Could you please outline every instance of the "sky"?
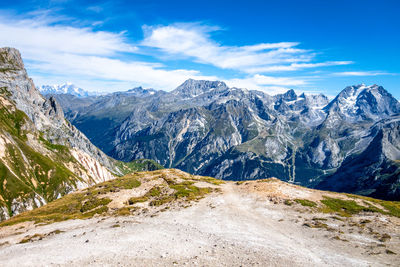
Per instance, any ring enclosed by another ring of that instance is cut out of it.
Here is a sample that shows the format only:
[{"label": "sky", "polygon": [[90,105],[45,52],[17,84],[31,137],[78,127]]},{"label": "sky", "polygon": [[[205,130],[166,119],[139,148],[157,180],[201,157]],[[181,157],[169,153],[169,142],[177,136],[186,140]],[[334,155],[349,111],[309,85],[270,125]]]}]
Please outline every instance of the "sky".
[{"label": "sky", "polygon": [[11,46],[20,50],[27,70],[37,86],[70,82],[89,91],[108,92],[125,90],[138,86],[171,91],[188,78],[226,81],[229,86],[261,90],[271,94],[281,93],[289,89],[309,93],[323,93],[332,97],[347,86],[364,83],[381,85],[400,100],[400,1],[341,0],[307,1],[288,0],[204,1],[142,1],[84,1],[62,0],[41,1],[31,0],[2,0],[0,4],[0,47]]}]

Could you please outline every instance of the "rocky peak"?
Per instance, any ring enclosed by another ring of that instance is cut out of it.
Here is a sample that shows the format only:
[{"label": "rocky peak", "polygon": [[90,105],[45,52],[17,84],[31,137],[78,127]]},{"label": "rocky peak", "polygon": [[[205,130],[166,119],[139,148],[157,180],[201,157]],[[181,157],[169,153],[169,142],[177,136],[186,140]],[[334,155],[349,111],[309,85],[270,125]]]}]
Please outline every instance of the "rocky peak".
[{"label": "rocky peak", "polygon": [[28,77],[19,51],[13,48],[9,48],[0,48],[0,69],[2,70],[0,73],[0,81],[1,85],[6,87],[11,94],[11,98],[16,104],[17,108],[25,112],[39,130],[42,130],[43,125],[50,125],[49,119],[42,114],[43,105],[46,100],[35,87],[32,80]]},{"label": "rocky peak", "polygon": [[213,81],[201,80],[187,79],[183,84],[179,86],[174,90],[173,89],[172,94],[187,98],[195,97],[202,94],[209,92],[213,90],[224,90],[228,89],[227,85],[223,82],[219,81]]},{"label": "rocky peak", "polygon": [[152,89],[145,89],[141,86],[129,90],[126,92],[132,95],[140,97],[154,95],[156,92],[156,90]]},{"label": "rocky peak", "polygon": [[356,97],[364,90],[368,88],[365,84],[362,84],[358,85],[348,86],[341,91],[338,96],[340,98],[344,98],[348,99],[349,98]]},{"label": "rocky peak", "polygon": [[297,99],[297,95],[293,89],[288,90],[286,93],[285,92],[282,96],[283,100],[288,101],[292,101]]},{"label": "rocky peak", "polygon": [[324,107],[329,104],[329,100],[328,97],[322,94],[312,95],[304,95],[304,92],[303,94],[302,94],[304,99],[305,99],[309,106],[322,107]]},{"label": "rocky peak", "polygon": [[20,52],[17,49],[8,47],[3,47],[5,48],[0,48],[0,64],[1,68],[0,68],[2,72],[9,70],[23,70],[24,66]]},{"label": "rocky peak", "polygon": [[346,118],[351,118],[356,120],[363,119],[367,119],[378,120],[400,112],[400,103],[389,93],[381,86],[375,85],[367,86],[363,84],[346,87],[334,100],[333,99],[325,109],[331,113],[337,113]]},{"label": "rocky peak", "polygon": [[133,93],[138,92],[142,92],[146,90],[141,86],[137,87],[127,90],[129,91],[126,92]]},{"label": "rocky peak", "polygon": [[400,113],[400,105],[398,101],[388,92],[381,86],[374,85],[369,87],[364,90],[358,95],[357,102],[358,106],[365,111],[374,112],[372,113],[378,114],[382,113],[383,114],[390,115]]}]

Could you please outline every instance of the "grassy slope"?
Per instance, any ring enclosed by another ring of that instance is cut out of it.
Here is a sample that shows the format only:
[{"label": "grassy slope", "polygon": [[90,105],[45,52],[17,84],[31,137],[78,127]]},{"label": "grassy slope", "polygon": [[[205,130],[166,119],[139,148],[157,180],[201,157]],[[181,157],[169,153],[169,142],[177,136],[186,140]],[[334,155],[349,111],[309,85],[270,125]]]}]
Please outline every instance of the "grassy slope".
[{"label": "grassy slope", "polygon": [[153,171],[157,170],[164,169],[164,167],[153,160],[143,159],[138,159],[130,162],[128,162],[116,161],[116,166],[122,171],[124,175],[127,174],[134,172],[141,171]]},{"label": "grassy slope", "polygon": [[[29,125],[33,128],[32,123],[25,113],[17,109],[12,101],[9,100],[10,94],[6,87],[0,87],[0,135],[11,141],[5,144],[6,156],[0,160],[0,207],[6,207],[8,216],[12,216],[15,210],[12,206],[17,203],[34,207],[34,208],[43,204],[54,200],[76,189],[78,182],[83,182],[79,175],[70,171],[64,164],[74,164],[78,169],[85,170],[71,154],[68,147],[62,145],[54,144],[45,139],[43,134],[37,131],[27,130],[23,130]],[[136,171],[153,170],[157,170],[163,167],[152,160],[136,160],[128,163],[117,161],[115,163],[124,174]],[[27,133],[34,135],[34,137],[42,147],[43,151],[47,151],[46,156],[27,144]],[[0,221],[5,218],[5,214],[0,214]],[[24,207],[20,207],[19,210],[24,210]]]},{"label": "grassy slope", "polygon": [[[35,136],[44,149],[48,151],[48,156],[44,155],[27,144],[27,137],[28,131],[24,129],[24,125],[29,123],[29,118],[21,111],[12,106],[5,106],[0,103],[0,134],[13,142],[5,144],[5,150],[6,156],[0,160],[0,206],[6,207],[10,216],[13,214],[12,206],[13,201],[22,202],[34,199],[42,199],[46,202],[56,199],[60,195],[64,195],[77,185],[75,184],[81,179],[65,167],[64,163],[79,164],[70,153],[68,148],[64,146],[52,144],[43,138],[39,132],[28,132]],[[6,89],[2,88],[0,97],[5,100],[8,94]],[[37,203],[32,202],[34,207]]]},{"label": "grassy slope", "polygon": [[[305,199],[295,199],[294,201],[300,204],[305,207],[309,208],[316,212],[329,213],[335,214],[339,216],[346,217],[350,217],[353,215],[361,213],[378,213],[391,216],[398,217],[400,218],[400,201],[388,201],[371,198],[357,195],[336,193],[340,197],[332,197],[324,196],[324,199],[317,202],[312,201]],[[284,203],[289,206],[294,204],[289,200]]]},{"label": "grassy slope", "polygon": [[[48,223],[73,219],[84,219],[93,217],[95,214],[122,215],[129,215],[137,209],[134,205],[139,202],[149,202],[149,206],[161,206],[165,207],[176,201],[183,201],[188,202],[198,200],[214,190],[213,188],[195,186],[195,182],[205,182],[211,185],[217,185],[224,182],[213,178],[194,176],[179,171],[171,170],[160,170],[149,172],[138,172],[104,182],[78,192],[69,194],[46,205],[33,210],[22,213],[0,223],[0,227],[15,224],[26,221],[32,221],[36,223]],[[130,198],[127,202],[124,207],[110,211],[107,205],[112,201],[108,194],[118,193],[122,190],[129,189],[133,189],[139,187],[143,181],[147,182],[156,179],[160,179],[164,180],[163,184],[156,185],[141,197]],[[173,176],[169,176],[172,172]]]},{"label": "grassy slope", "polygon": [[[146,202],[148,206],[160,207],[165,210],[172,204],[178,201],[188,202],[197,200],[217,189],[196,186],[196,182],[203,182],[215,185],[225,182],[209,177],[194,176],[183,172],[171,169],[146,172],[137,172],[96,185],[78,192],[69,194],[42,207],[17,215],[10,219],[0,223],[0,227],[15,224],[26,221],[32,221],[36,223],[49,223],[72,219],[83,219],[90,218],[97,214],[110,216],[129,215],[134,214],[138,209],[137,203]],[[371,198],[347,194],[324,192],[320,191],[324,198],[315,202],[308,199],[287,199],[283,203],[288,206],[296,204],[301,206],[313,213],[324,213],[333,214],[342,217],[349,217],[362,213],[378,213],[391,216],[400,217],[400,202],[379,200]],[[123,207],[110,210],[108,204],[112,201],[113,197],[118,195],[121,190],[130,189],[134,190],[142,184],[156,179],[162,179],[164,183],[154,185],[150,190],[146,191],[141,195],[128,198]],[[268,182],[274,185],[274,179],[265,179],[256,182]],[[236,182],[240,185],[248,182]],[[299,186],[297,190],[303,190]]]}]

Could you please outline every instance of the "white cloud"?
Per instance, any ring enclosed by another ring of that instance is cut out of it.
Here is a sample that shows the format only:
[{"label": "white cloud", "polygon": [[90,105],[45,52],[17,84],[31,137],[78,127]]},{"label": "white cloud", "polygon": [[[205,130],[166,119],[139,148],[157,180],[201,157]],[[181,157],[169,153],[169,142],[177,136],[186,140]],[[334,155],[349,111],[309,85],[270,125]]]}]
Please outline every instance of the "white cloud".
[{"label": "white cloud", "polygon": [[102,12],[104,9],[102,6],[98,5],[93,5],[95,6],[90,6],[86,9],[93,12],[98,13]]},{"label": "white cloud", "polygon": [[141,45],[157,48],[169,54],[182,55],[193,58],[198,62],[209,64],[222,68],[227,69],[227,68],[241,70],[251,67],[282,63],[288,63],[309,61],[313,57],[312,53],[302,49],[294,48],[298,43],[289,42],[275,43],[265,43],[248,46],[223,46],[214,41],[210,37],[210,33],[216,29],[196,24],[176,24],[168,26],[144,27],[145,35],[146,36]]},{"label": "white cloud", "polygon": [[231,79],[226,81],[227,85],[233,87],[244,88],[258,90],[262,90],[270,94],[275,94],[284,92],[288,90],[290,86],[302,86],[308,83],[302,79],[293,78],[285,77],[274,77],[257,74],[255,75],[241,79]]},{"label": "white cloud", "polygon": [[0,17],[0,42],[4,45],[16,47],[25,52],[25,55],[30,57],[37,51],[46,51],[54,53],[69,53],[85,55],[112,55],[118,52],[134,52],[137,48],[127,43],[122,33],[119,34],[101,31],[95,32],[89,28],[81,28],[59,25],[48,25],[48,20],[32,19],[14,20],[7,17]]},{"label": "white cloud", "polygon": [[[2,46],[10,46],[19,49],[29,71],[33,73],[36,79],[42,83],[54,81],[51,77],[63,77],[64,81],[71,81],[79,85],[84,84],[91,84],[87,81],[93,81],[93,85],[84,89],[91,90],[104,90],[110,84],[117,86],[140,85],[162,89],[171,90],[188,78],[207,79],[217,79],[213,76],[203,76],[198,71],[181,69],[167,70],[162,64],[120,59],[119,53],[135,53],[137,48],[127,41],[123,33],[116,33],[101,31],[95,31],[91,28],[81,28],[54,24],[53,18],[49,19],[45,17],[30,19],[14,19],[0,15],[0,42]],[[122,89],[120,86],[112,89]]]},{"label": "white cloud", "polygon": [[351,61],[326,61],[328,62],[312,63],[295,63],[288,65],[276,65],[272,66],[258,67],[246,69],[246,72],[251,73],[259,73],[269,72],[290,71],[294,71],[304,69],[322,67],[331,66],[346,65],[353,64],[353,62]]},{"label": "white cloud", "polygon": [[349,71],[347,72],[340,72],[334,73],[331,75],[338,76],[372,76],[389,75],[394,75],[391,73],[389,73],[377,71]]},{"label": "white cloud", "polygon": [[[211,39],[211,33],[220,28],[193,24],[175,24],[167,26],[144,27],[145,39],[138,45],[129,41],[124,32],[117,33],[104,31],[97,31],[91,27],[67,26],[66,22],[77,26],[76,20],[73,24],[70,18],[61,17],[62,24],[54,17],[50,17],[48,13],[33,14],[31,18],[23,18],[0,15],[0,42],[2,46],[11,46],[20,50],[29,72],[34,78],[37,85],[70,81],[88,90],[112,91],[125,89],[140,85],[157,89],[171,90],[189,78],[215,80],[224,80],[231,86],[264,90],[270,93],[279,93],[287,90],[287,86],[300,87],[307,85],[306,78],[279,77],[262,75],[267,72],[288,71],[337,65],[347,65],[353,62],[344,61],[312,62],[315,52],[297,48],[300,43],[294,42],[262,43],[244,46],[224,46]],[[125,55],[141,54],[149,47],[155,48],[151,56],[160,55],[158,50],[162,50],[168,55],[187,57],[197,62],[213,65],[219,68],[240,71],[242,76],[247,75],[243,78],[228,79],[209,75],[204,75],[197,70],[187,69],[170,69],[162,63],[131,60]]]},{"label": "white cloud", "polygon": [[189,57],[200,63],[211,64],[219,68],[239,70],[248,73],[259,73],[283,71],[290,71],[308,68],[350,64],[353,62],[347,61],[333,61],[317,63],[308,63],[316,56],[312,51],[296,48],[300,44],[296,42],[262,43],[246,46],[224,46],[211,39],[210,33],[219,29],[192,23],[181,24],[162,26],[144,27],[145,35],[142,45],[159,49],[167,54]]},{"label": "white cloud", "polygon": [[203,76],[198,71],[181,69],[171,70],[164,70],[160,64],[153,64],[137,61],[129,61],[125,62],[118,59],[114,59],[96,56],[90,56],[54,54],[48,62],[33,63],[28,67],[46,73],[51,71],[57,73],[63,73],[75,77],[81,77],[83,76],[113,81],[129,82],[133,85],[141,85],[158,89],[170,90],[174,88],[179,84],[191,77],[198,79],[218,79],[214,76]]}]

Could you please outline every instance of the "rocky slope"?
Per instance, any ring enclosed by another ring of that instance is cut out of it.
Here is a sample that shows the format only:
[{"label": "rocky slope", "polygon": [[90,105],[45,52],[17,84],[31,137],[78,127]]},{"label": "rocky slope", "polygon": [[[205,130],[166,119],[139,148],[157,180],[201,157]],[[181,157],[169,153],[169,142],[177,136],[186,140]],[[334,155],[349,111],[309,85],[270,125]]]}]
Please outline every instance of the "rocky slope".
[{"label": "rocky slope", "polygon": [[[353,187],[337,185],[348,175],[350,161],[367,156],[379,132],[376,127],[395,118],[400,112],[400,103],[383,88],[376,85],[370,86],[360,85],[347,87],[331,102],[325,95],[298,95],[292,90],[280,95],[271,96],[262,92],[228,87],[222,82],[188,80],[171,92],[154,91],[150,94],[132,94],[122,92],[106,95],[99,98],[89,97],[76,102],[71,98],[69,103],[61,102],[70,121],[88,135],[90,139],[112,157],[127,161],[137,158],[150,158],[167,167],[175,167],[195,174],[208,175],[218,178],[235,180],[264,178],[274,176],[282,180],[296,183],[307,186],[371,195],[392,199],[399,199],[398,172],[399,150],[396,144],[387,145],[386,140],[373,164],[356,164],[350,171],[358,174],[353,182],[358,185]],[[99,129],[93,126],[101,123],[106,127]],[[373,182],[361,181],[367,176]],[[371,171],[379,166],[380,171]],[[58,94],[57,99],[64,97]],[[393,132],[399,131],[394,127]]]},{"label": "rocky slope", "polygon": [[399,200],[400,167],[400,116],[394,116],[390,118],[380,121],[373,126],[364,138],[372,139],[367,146],[362,152],[353,154],[345,159],[337,171],[319,184],[318,188],[331,190],[341,192],[349,191],[371,196],[395,200]]},{"label": "rocky slope", "polygon": [[[47,99],[40,94],[27,74],[20,55],[17,50],[10,48],[0,48],[0,193],[0,221],[23,211],[35,208],[77,189],[86,187],[93,184],[111,179],[128,171],[132,171],[133,164],[124,164],[109,158],[89,141],[87,137],[65,119],[62,108],[53,97]],[[143,162],[143,167],[148,166]]]},{"label": "rocky slope", "polygon": [[208,177],[194,176],[175,169],[136,173],[102,183],[66,196],[38,209],[21,214],[0,224],[0,265],[39,265],[76,266],[89,265],[158,266],[185,265],[218,266],[222,265],[303,266],[397,266],[400,252],[400,207],[398,202],[383,201],[370,198],[309,189],[273,179],[239,182],[225,182]]}]

